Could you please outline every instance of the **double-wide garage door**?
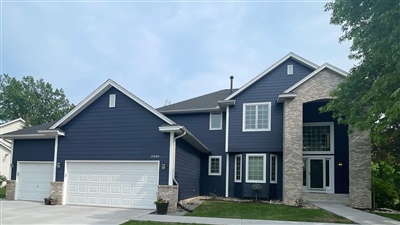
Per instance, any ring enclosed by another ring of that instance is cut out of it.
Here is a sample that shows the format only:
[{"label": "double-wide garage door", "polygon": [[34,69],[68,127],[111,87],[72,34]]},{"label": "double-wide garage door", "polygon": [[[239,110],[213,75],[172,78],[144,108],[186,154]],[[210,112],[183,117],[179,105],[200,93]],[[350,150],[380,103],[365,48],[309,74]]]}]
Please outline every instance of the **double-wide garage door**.
[{"label": "double-wide garage door", "polygon": [[67,175],[66,179],[67,183],[67,197],[66,204],[83,205],[100,206],[123,207],[132,208],[155,209],[154,202],[157,196],[159,175],[158,166],[158,162],[66,162]]}]

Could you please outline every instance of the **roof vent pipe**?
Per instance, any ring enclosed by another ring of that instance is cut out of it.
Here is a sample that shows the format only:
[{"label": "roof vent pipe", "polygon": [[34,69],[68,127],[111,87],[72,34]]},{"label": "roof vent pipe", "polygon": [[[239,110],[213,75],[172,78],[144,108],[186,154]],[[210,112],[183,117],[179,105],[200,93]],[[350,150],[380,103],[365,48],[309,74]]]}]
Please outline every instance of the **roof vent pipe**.
[{"label": "roof vent pipe", "polygon": [[230,76],[230,81],[231,79],[230,86],[230,94],[232,94],[233,88],[233,82],[234,76]]}]

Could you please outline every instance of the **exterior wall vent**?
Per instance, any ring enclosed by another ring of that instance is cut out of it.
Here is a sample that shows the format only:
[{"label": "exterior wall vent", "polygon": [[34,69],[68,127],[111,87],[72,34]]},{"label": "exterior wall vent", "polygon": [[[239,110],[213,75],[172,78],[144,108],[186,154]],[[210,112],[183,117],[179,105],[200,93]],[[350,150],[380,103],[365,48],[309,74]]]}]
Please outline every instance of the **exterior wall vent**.
[{"label": "exterior wall vent", "polygon": [[110,94],[109,99],[109,107],[112,108],[116,106],[116,94]]},{"label": "exterior wall vent", "polygon": [[287,75],[292,75],[293,73],[293,65],[287,65]]}]

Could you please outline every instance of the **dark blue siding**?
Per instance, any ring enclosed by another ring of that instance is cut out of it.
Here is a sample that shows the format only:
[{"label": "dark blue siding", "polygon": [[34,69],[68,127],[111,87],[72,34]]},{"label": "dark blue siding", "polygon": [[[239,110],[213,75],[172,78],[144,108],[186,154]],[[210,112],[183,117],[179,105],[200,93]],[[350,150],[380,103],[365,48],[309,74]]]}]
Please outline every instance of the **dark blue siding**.
[{"label": "dark blue siding", "polygon": [[185,142],[180,139],[177,140],[176,157],[176,167],[175,171],[176,179],[179,184],[179,194],[178,199],[181,200],[201,195],[200,194],[200,181],[201,153],[196,149],[192,146]]},{"label": "dark blue siding", "polygon": [[[237,96],[235,97],[236,105],[230,108],[229,138],[229,152],[281,152],[283,149],[283,104],[276,102],[278,95],[313,71],[311,69],[291,59],[289,59],[258,81]],[[251,103],[254,102],[271,102],[271,131],[257,132],[242,132],[243,103]],[[286,72],[288,64],[292,64],[294,68],[294,75],[287,75]]]},{"label": "dark blue siding", "polygon": [[30,139],[28,140],[14,140],[13,157],[12,162],[14,165],[12,172],[11,179],[14,180],[16,179],[17,163],[19,161],[54,161],[54,139]]},{"label": "dark blue siding", "polygon": [[[168,165],[169,159],[169,134],[163,134],[157,128],[167,122],[162,120],[137,103],[114,88],[111,88],[65,125],[61,128],[66,132],[66,136],[59,138],[59,142],[58,161],[62,163],[66,160],[157,160]],[[168,169],[160,169],[160,175],[159,184],[168,184]],[[116,94],[116,108],[109,108],[109,94]],[[64,179],[64,166],[57,171],[56,180],[61,181]],[[160,158],[152,158],[151,155],[158,155]]]},{"label": "dark blue siding", "polygon": [[[337,121],[333,119],[331,112],[327,113],[319,113],[319,108],[325,105],[327,103],[319,102],[311,102],[303,105],[303,123],[316,122],[334,122],[334,132],[335,160],[334,164],[335,174],[335,193],[349,193],[349,159],[348,157],[349,153],[348,126],[346,125],[338,124]],[[344,165],[341,167],[337,166],[339,162]]]},{"label": "dark blue siding", "polygon": [[210,113],[196,113],[194,114],[168,115],[168,117],[177,123],[182,125],[186,127],[192,133],[203,143],[211,150],[211,154],[209,155],[222,156],[222,166],[221,176],[208,176],[208,155],[203,155],[201,163],[201,188],[200,195],[208,195],[213,192],[219,196],[225,196],[225,177],[226,173],[225,156],[225,114],[223,114],[223,119],[222,130],[209,130],[209,125]]}]

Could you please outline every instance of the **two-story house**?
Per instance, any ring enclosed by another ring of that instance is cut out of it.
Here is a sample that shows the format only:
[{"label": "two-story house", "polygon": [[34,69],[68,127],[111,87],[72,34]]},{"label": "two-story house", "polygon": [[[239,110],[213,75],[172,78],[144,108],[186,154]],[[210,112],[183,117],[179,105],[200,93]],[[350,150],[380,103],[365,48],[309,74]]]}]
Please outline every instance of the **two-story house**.
[{"label": "two-story house", "polygon": [[[157,195],[171,200],[170,210],[174,210],[178,200],[214,193],[219,196],[249,198],[254,198],[253,184],[259,184],[263,187],[258,194],[260,198],[283,200],[285,204],[295,205],[300,199],[325,196],[345,198],[351,206],[365,208],[371,207],[370,142],[369,133],[356,131],[349,134],[347,126],[339,124],[332,117],[331,113],[320,113],[318,109],[329,101],[331,92],[348,74],[329,64],[319,66],[293,53],[289,53],[239,89],[226,89],[160,108],[156,110],[116,83],[109,79],[59,121],[3,135],[14,140],[11,181],[7,193],[8,199],[27,200],[37,200],[50,193],[56,196],[61,204],[71,204],[142,208],[154,208],[153,202]],[[34,179],[32,174],[46,174],[42,180]],[[28,186],[31,182],[38,182],[42,185]]]}]

